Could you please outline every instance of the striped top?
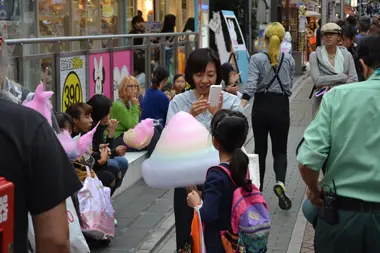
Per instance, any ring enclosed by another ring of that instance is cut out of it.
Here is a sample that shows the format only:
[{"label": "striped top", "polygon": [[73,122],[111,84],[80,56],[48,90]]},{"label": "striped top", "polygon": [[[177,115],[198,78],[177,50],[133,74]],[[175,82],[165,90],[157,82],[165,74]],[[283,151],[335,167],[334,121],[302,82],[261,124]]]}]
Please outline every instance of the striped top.
[{"label": "striped top", "polygon": [[[259,92],[263,92],[275,75],[267,55],[263,53],[258,53],[250,57],[249,67],[248,72],[248,81],[243,95],[243,99],[249,100],[254,94]],[[283,61],[281,68],[279,72],[279,77],[282,83],[285,92],[289,97],[292,93],[292,88],[294,79],[295,71],[295,62],[293,58],[290,54],[285,53]],[[268,90],[268,92],[283,93],[277,79],[276,78]],[[282,56],[280,53],[279,58],[279,63]]]}]

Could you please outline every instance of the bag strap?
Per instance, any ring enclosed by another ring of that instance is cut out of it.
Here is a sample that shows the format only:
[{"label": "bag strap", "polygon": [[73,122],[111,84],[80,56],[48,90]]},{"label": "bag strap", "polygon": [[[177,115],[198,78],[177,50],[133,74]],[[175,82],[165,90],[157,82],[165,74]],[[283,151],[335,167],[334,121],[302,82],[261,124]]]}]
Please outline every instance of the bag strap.
[{"label": "bag strap", "polygon": [[[280,86],[283,95],[284,93],[285,95],[285,90],[281,81],[279,77],[279,73],[282,66],[282,65],[284,58],[284,53],[282,53],[281,56],[280,62],[277,69],[276,68],[275,66],[270,67],[273,69],[273,70],[275,74],[274,76],[265,89],[265,92],[269,91],[268,90],[274,82],[277,78],[277,80]],[[264,53],[268,58],[268,59],[271,64],[271,61],[269,56],[265,51]]]},{"label": "bag strap", "polygon": [[[237,186],[235,182],[232,177],[232,175],[229,169],[228,169],[224,166],[220,164],[221,165],[216,166],[218,167],[224,171],[228,176],[234,185],[236,188]],[[246,179],[249,179],[250,175],[249,174],[249,170],[247,167],[247,172]]]},{"label": "bag strap", "polygon": [[87,177],[90,177],[91,179],[91,172],[89,167],[88,166],[84,166],[86,167]]}]

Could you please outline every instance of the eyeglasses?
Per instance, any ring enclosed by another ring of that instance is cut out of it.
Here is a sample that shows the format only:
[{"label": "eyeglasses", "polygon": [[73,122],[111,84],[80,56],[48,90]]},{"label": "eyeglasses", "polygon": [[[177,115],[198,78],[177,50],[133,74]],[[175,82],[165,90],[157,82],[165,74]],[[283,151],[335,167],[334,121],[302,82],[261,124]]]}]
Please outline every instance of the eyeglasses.
[{"label": "eyeglasses", "polygon": [[130,89],[138,89],[138,85],[127,85],[126,87]]}]

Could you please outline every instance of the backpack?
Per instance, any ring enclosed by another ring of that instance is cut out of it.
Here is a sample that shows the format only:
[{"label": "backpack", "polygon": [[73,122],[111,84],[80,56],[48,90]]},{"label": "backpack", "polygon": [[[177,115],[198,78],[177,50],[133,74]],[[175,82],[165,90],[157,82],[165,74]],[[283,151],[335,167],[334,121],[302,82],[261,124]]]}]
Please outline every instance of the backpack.
[{"label": "backpack", "polygon": [[[222,241],[223,245],[227,253],[232,252],[255,253],[262,253],[266,252],[270,228],[270,216],[266,202],[262,194],[256,186],[253,183],[251,192],[246,191],[243,187],[237,187],[233,194],[231,214],[231,231],[221,231]],[[229,177],[232,182],[236,186],[231,174],[230,170],[220,165],[219,166]]]}]

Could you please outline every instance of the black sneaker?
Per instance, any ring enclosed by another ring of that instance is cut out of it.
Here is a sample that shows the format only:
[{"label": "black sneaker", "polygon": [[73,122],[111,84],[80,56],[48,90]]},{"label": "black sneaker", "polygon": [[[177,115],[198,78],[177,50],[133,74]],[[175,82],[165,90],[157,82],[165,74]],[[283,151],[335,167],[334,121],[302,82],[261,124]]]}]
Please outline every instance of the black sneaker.
[{"label": "black sneaker", "polygon": [[284,184],[281,182],[277,182],[274,187],[273,189],[275,194],[279,199],[279,207],[283,210],[287,210],[291,209],[292,205],[292,203],[286,192]]}]

